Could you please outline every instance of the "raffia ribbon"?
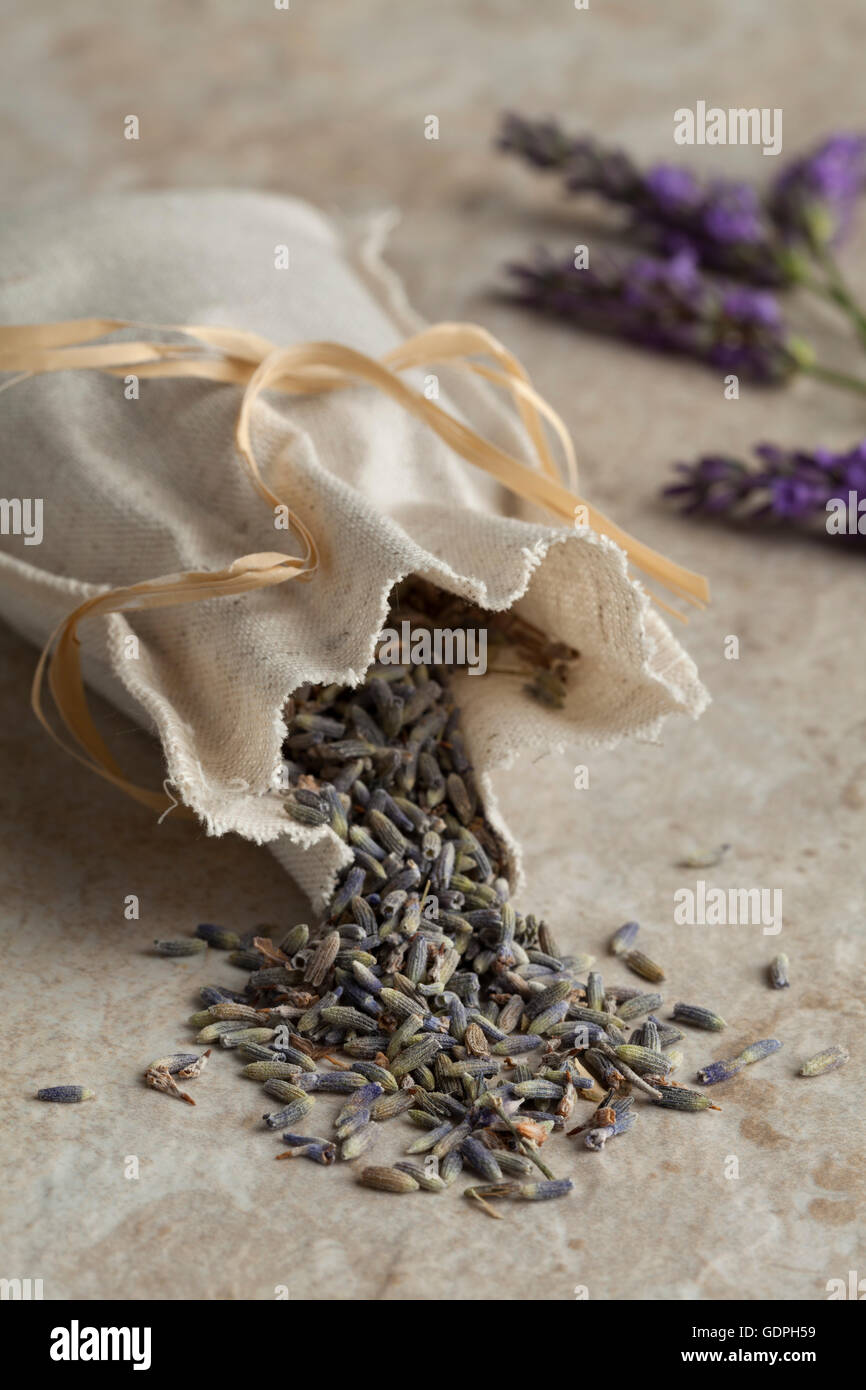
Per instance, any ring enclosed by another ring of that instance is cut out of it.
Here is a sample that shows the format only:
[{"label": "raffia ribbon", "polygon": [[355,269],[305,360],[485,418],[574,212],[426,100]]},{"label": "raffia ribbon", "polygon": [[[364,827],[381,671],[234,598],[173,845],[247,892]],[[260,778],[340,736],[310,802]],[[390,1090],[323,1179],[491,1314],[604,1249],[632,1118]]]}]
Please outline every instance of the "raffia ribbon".
[{"label": "raffia ribbon", "polygon": [[[379,389],[428,426],[460,456],[486,472],[519,497],[541,505],[570,525],[580,515],[594,531],[610,538],[624,550],[634,566],[684,600],[701,607],[709,596],[707,581],[630,536],[577,495],[577,468],[571,438],[562,419],[535,389],[522,365],[494,336],[475,324],[441,323],[424,330],[378,360],[336,342],[306,342],[282,349],[252,332],[212,326],[145,325],[119,319],[95,318],[34,325],[0,326],[0,372],[19,373],[0,390],[36,373],[89,369],[121,377],[132,371],[140,378],[189,377],[243,386],[234,440],[257,491],[271,508],[283,510],[302,552],[298,557],[270,551],[245,555],[217,572],[184,572],[111,589],[82,603],[57,626],[42,651],[34,677],[30,701],[37,718],[54,740],[79,761],[141,803],[160,812],[178,804],[166,794],[140,787],[126,778],[104,742],[90,715],[81,673],[78,626],[85,618],[116,612],[174,606],[243,593],[292,580],[310,581],[319,567],[316,540],[291,505],[268,488],[254,455],[251,428],[252,410],[261,392],[273,389],[291,395],[320,394],[365,382]],[[400,372],[424,365],[460,366],[509,391],[533,447],[539,467],[531,468],[486,440],[401,380]],[[46,714],[42,698],[46,671],[51,696],[71,742],[55,731]],[[559,439],[568,486],[562,482],[547,442],[543,421]],[[96,342],[128,329],[146,329],[148,337],[133,341]],[[192,343],[160,342],[158,336],[168,333],[194,339]],[[683,616],[656,597],[655,601],[679,619]],[[475,360],[479,355],[493,360],[493,365]]]}]

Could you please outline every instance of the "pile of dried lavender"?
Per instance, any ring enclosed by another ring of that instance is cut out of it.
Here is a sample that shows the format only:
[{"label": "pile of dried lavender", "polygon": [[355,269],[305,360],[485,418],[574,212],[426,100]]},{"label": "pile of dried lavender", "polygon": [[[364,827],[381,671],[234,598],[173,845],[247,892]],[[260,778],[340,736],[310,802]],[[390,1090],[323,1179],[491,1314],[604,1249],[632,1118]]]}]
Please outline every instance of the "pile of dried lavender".
[{"label": "pile of dried lavender", "polygon": [[[201,992],[205,1008],[190,1019],[200,1041],[238,1050],[246,1074],[281,1105],[263,1117],[269,1128],[284,1130],[285,1158],[304,1156],[324,1164],[361,1157],[374,1145],[381,1123],[401,1113],[419,1131],[402,1164],[363,1168],[361,1182],[384,1191],[443,1190],[465,1166],[483,1181],[465,1190],[491,1214],[486,1198],[545,1199],[570,1192],[572,1179],[554,1177],[541,1152],[551,1133],[565,1128],[579,1098],[593,1104],[584,1122],[567,1130],[594,1151],[635,1124],[634,1091],[671,1110],[714,1108],[706,1095],[671,1080],[682,1056],[672,1049],[684,1034],[656,1017],[662,996],[635,987],[605,986],[590,957],[563,954],[545,923],[516,911],[510,900],[504,844],[483,815],[445,669],[378,665],[360,688],[304,689],[293,700],[287,745],[286,813],[303,824],[328,826],[352,848],[354,861],[341,875],[326,916],[313,930],[296,924],[277,945],[266,927],[244,939],[219,927],[201,925],[186,949],[209,945],[230,950],[230,961],[250,973],[243,992],[206,986]],[[331,1139],[296,1133],[321,1092],[346,1095]],[[630,922],[615,935],[610,948],[632,971],[655,983],[664,972],[633,945],[638,926]],[[171,1075],[197,1075],[192,1054],[180,1054],[148,1069],[148,1083],[181,1095]],[[677,1004],[676,1019],[716,1031],[725,1023],[709,1010]],[[176,955],[181,943],[159,943],[157,948]]]}]

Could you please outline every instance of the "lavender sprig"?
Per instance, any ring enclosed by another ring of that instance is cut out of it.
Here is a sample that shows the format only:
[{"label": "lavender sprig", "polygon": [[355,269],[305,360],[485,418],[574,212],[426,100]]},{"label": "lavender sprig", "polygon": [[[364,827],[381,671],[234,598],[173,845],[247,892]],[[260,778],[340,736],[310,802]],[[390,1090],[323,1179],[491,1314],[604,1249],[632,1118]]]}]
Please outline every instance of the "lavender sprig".
[{"label": "lavender sprig", "polygon": [[783,286],[800,278],[803,270],[801,258],[780,231],[756,190],[745,182],[717,181],[703,184],[686,168],[662,163],[642,171],[624,152],[604,146],[590,137],[570,139],[555,121],[530,121],[511,113],[504,118],[498,142],[499,148],[519,155],[535,167],[558,172],[571,193],[590,192],[631,210],[631,228],[665,256],[690,248],[705,268],[768,286]]},{"label": "lavender sprig", "polygon": [[766,383],[780,383],[813,363],[809,346],[787,332],[777,299],[767,290],[716,284],[700,274],[695,253],[684,249],[667,260],[642,256],[627,260],[595,256],[591,267],[576,269],[572,262],[559,263],[541,253],[534,264],[514,264],[508,268],[518,282],[517,299],[528,306],[566,319],[582,328],[623,338],[657,350],[690,356],[709,364]]},{"label": "lavender sprig", "polygon": [[[866,533],[866,439],[848,451],[836,452],[828,449],[786,450],[764,443],[753,450],[761,463],[753,469],[739,459],[724,455],[707,455],[692,463],[675,465],[682,481],[664,488],[663,495],[678,502],[686,514],[708,514],[744,520],[770,519],[788,523],[804,523],[824,516],[828,530],[843,532],[857,529],[857,518],[863,518],[862,534]],[[839,524],[830,526],[831,512]]]},{"label": "lavender sprig", "polygon": [[691,247],[704,268],[776,288],[808,278],[808,252],[841,244],[851,227],[854,206],[866,187],[866,136],[836,133],[784,169],[766,199],[746,181],[713,180],[703,183],[686,167],[660,163],[644,171],[622,151],[604,146],[590,137],[570,138],[554,120],[531,121],[510,113],[504,117],[497,144],[538,168],[558,172],[571,193],[589,192],[630,209],[632,230],[650,238],[654,249],[666,256]]}]

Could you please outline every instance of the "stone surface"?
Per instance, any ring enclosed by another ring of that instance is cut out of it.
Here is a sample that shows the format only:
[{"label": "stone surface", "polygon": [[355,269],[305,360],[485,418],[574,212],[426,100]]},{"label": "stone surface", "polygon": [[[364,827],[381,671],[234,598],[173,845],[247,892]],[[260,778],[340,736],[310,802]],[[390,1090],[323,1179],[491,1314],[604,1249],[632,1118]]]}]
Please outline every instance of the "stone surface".
[{"label": "stone surface", "polygon": [[[499,110],[557,114],[650,158],[674,158],[672,111],[696,101],[783,107],[785,154],[862,119],[860,59],[866,15],[856,2],[767,4],[573,6],[461,0],[434,6],[370,0],[275,10],[266,3],[153,4],[116,13],[104,3],[31,6],[9,0],[0,102],[7,197],[56,199],[88,189],[197,185],[256,186],[303,195],[327,211],[401,207],[389,257],[427,317],[481,320],[516,351],[574,432],[586,495],[630,530],[710,577],[715,603],[685,634],[716,701],[698,725],[668,725],[664,745],[541,759],[498,780],[502,807],[525,847],[528,905],[544,913],[568,947],[594,951],[611,981],[627,976],[604,952],[609,931],[629,917],[642,920],[648,951],[668,966],[666,997],[713,1005],[730,1023],[722,1038],[689,1032],[682,1076],[760,1036],[779,1036],[783,1050],[714,1092],[723,1112],[684,1116],[641,1105],[637,1128],[598,1156],[554,1140],[548,1162],[577,1184],[573,1199],[543,1206],[511,1204],[495,1226],[452,1193],[400,1201],[355,1187],[352,1168],[271,1163],[280,1141],[261,1129],[262,1097],[221,1050],[193,1090],[195,1109],[144,1089],[138,1075],[150,1059],[186,1045],[197,986],[237,975],[220,957],[171,963],[149,954],[149,943],[210,919],[246,929],[262,920],[288,926],[305,908],[270,856],[245,843],[212,841],[169,818],[161,826],[54,750],[27,710],[34,651],[2,633],[0,769],[7,807],[0,889],[5,934],[4,1277],[43,1277],[46,1297],[267,1298],[283,1284],[294,1298],[506,1299],[639,1298],[825,1298],[827,1281],[863,1266],[863,838],[866,810],[862,560],[828,539],[760,538],[679,520],[655,500],[673,460],[715,448],[745,451],[756,440],[844,445],[865,432],[857,400],[804,381],[783,394],[744,389],[738,402],[724,401],[720,379],[525,317],[496,299],[500,263],[538,241],[566,247],[599,233],[598,214],[566,204],[553,187],[489,150]],[[675,926],[672,894],[700,877],[720,886],[781,888],[785,929]],[[768,178],[777,166],[753,148],[687,151],[702,171]],[[791,310],[829,361],[851,366],[843,324],[806,302]],[[100,717],[141,776],[160,777],[149,739],[105,708]],[[802,1058],[836,1041],[851,1047],[851,1064],[822,1080],[795,1077]],[[61,1081],[92,1085],[98,1100],[74,1108],[36,1104],[33,1091]],[[685,852],[725,840],[733,849],[721,868],[689,872],[675,866]],[[770,992],[763,971],[778,948],[791,956],[791,990]],[[866,228],[845,253],[852,279],[866,291]],[[373,1152],[384,1162],[406,1132],[396,1120]],[[321,1100],[308,1127],[324,1134],[332,1103]],[[122,140],[125,115],[140,116],[140,142]],[[588,763],[590,789],[574,790],[573,766]],[[126,895],[140,896],[140,921],[124,920]],[[439,117],[440,140],[424,140],[424,118]],[[728,634],[740,638],[740,660],[723,659]]]}]

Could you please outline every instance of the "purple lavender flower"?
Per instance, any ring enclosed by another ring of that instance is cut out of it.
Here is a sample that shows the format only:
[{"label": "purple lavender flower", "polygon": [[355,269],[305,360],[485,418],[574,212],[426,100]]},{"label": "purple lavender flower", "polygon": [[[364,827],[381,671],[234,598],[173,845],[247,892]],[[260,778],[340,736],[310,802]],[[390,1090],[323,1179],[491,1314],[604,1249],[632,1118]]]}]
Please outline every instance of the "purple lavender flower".
[{"label": "purple lavender flower", "polygon": [[716,285],[701,275],[694,251],[683,250],[666,259],[641,256],[626,261],[595,255],[591,268],[575,269],[573,263],[560,264],[541,254],[533,265],[519,264],[509,267],[518,282],[517,299],[532,307],[563,318],[583,328],[619,337],[660,351],[685,355],[761,382],[782,382],[798,369],[800,347],[787,333],[778,304],[769,291]]},{"label": "purple lavender flower", "polygon": [[[738,459],[726,456],[705,456],[692,463],[674,465],[682,480],[665,488],[663,495],[677,501],[685,513],[721,514],[740,519],[772,519],[782,522],[802,523],[821,518],[826,522],[831,511],[838,512],[844,523],[838,529],[866,534],[866,440],[847,451],[838,452],[823,448],[811,450],[787,450],[765,443],[754,448],[760,465],[752,469]],[[858,529],[861,515],[864,527]]]},{"label": "purple lavender flower", "polygon": [[743,182],[714,181],[704,186],[688,169],[661,163],[643,172],[621,151],[604,147],[590,138],[570,139],[554,121],[533,122],[512,114],[505,116],[498,142],[501,149],[518,154],[536,167],[560,173],[569,192],[590,192],[627,207],[632,215],[631,229],[638,232],[655,250],[667,255],[692,248],[704,267],[769,286],[782,286],[796,277],[797,261],[755,189]]},{"label": "purple lavender flower", "polygon": [[826,140],[814,150],[785,169],[777,181],[771,197],[771,211],[783,234],[790,240],[805,239],[811,243],[839,245],[850,227],[854,206],[866,187],[866,135],[835,134]]},{"label": "purple lavender flower", "polygon": [[702,200],[701,186],[696,177],[688,170],[681,166],[658,165],[648,171],[643,183],[656,201],[660,210],[665,210],[678,215],[685,211],[692,211]]},{"label": "purple lavender flower", "polygon": [[691,464],[679,463],[674,465],[675,471],[683,475],[685,482],[669,485],[662,494],[678,500],[685,515],[697,512],[717,513],[730,512],[750,496],[754,486],[752,477],[744,464],[735,458],[719,455],[708,455]]}]

